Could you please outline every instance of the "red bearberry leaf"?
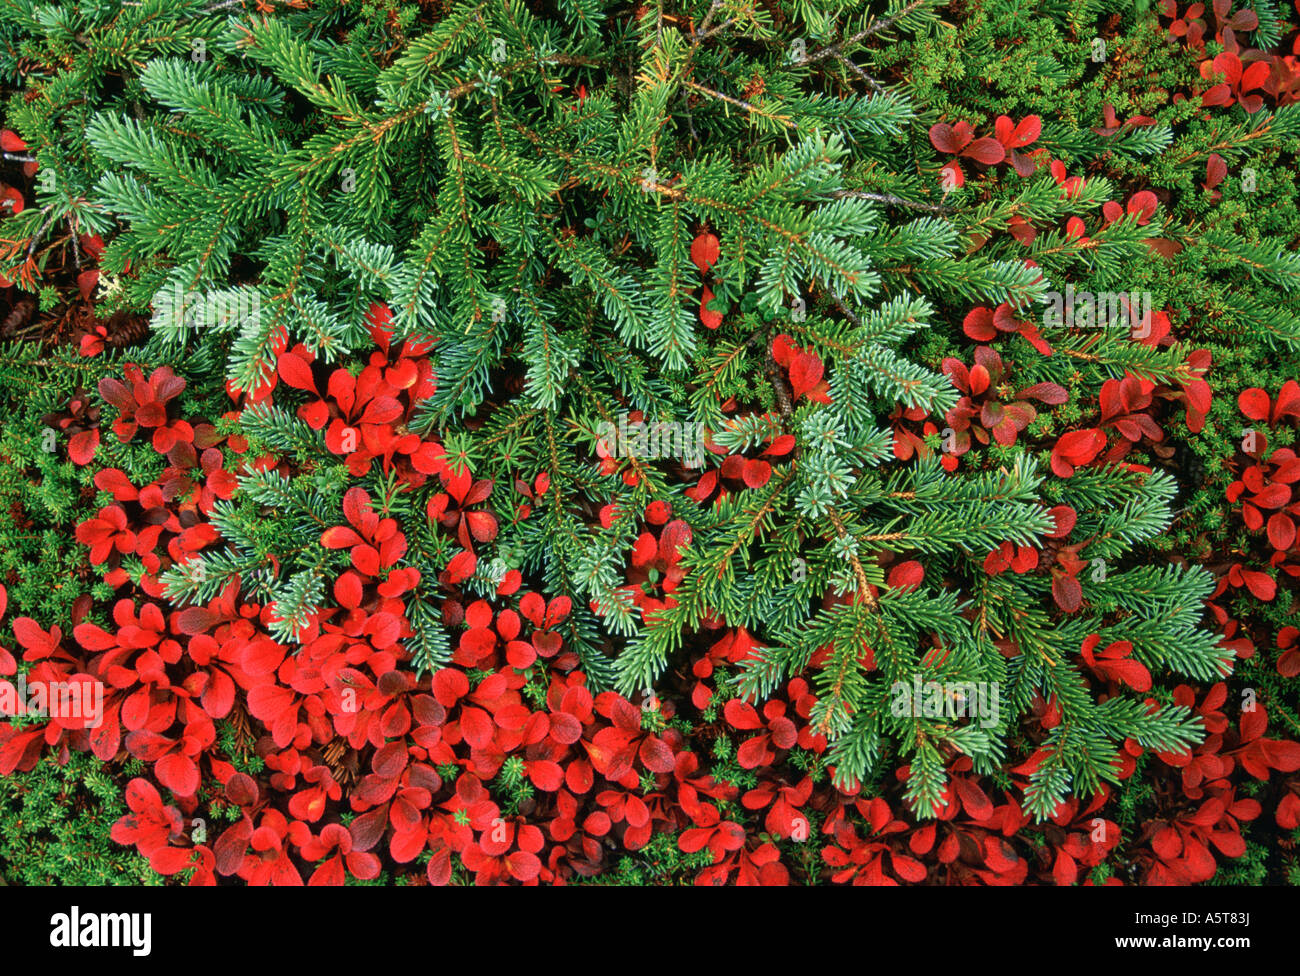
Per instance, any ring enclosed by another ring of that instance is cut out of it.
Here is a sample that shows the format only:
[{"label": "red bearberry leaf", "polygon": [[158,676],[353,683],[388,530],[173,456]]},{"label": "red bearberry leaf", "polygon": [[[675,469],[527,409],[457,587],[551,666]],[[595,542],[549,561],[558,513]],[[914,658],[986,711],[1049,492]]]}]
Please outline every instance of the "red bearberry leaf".
[{"label": "red bearberry leaf", "polygon": [[1240,393],[1238,400],[1239,408],[1244,415],[1251,419],[1264,421],[1268,420],[1271,403],[1270,396],[1261,388],[1248,388]]},{"label": "red bearberry leaf", "polygon": [[178,796],[185,797],[193,796],[198,790],[200,780],[198,767],[190,756],[174,752],[163,756],[156,761],[154,768],[158,781]]},{"label": "red bearberry leaf", "polygon": [[752,489],[760,488],[767,484],[770,479],[772,471],[771,466],[768,462],[756,459],[745,460],[743,475],[743,479],[746,485]]},{"label": "red bearberry leaf", "polygon": [[1267,602],[1272,600],[1276,594],[1276,581],[1264,573],[1242,569],[1242,576],[1247,587],[1259,600]]},{"label": "red bearberry leaf", "polygon": [[492,742],[494,731],[494,726],[487,712],[472,706],[468,706],[462,710],[460,723],[465,739],[474,748],[484,748]]},{"label": "red bearberry leaf", "polygon": [[723,322],[723,313],[717,311],[710,307],[710,303],[715,299],[713,291],[706,285],[703,289],[699,315],[701,322],[709,329],[718,329]]},{"label": "red bearberry leaf", "polygon": [[911,560],[899,564],[891,569],[888,579],[888,584],[892,589],[907,590],[917,588],[924,579],[924,569],[919,562]]},{"label": "red bearberry leaf", "polygon": [[1212,153],[1207,159],[1205,189],[1212,189],[1220,184],[1227,176],[1227,165],[1221,156]]},{"label": "red bearberry leaf", "polygon": [[357,546],[364,542],[361,536],[352,529],[345,526],[330,527],[321,534],[321,545],[330,549],[339,549]]},{"label": "red bearberry leaf", "polygon": [[315,392],[316,388],[310,365],[304,358],[294,353],[287,352],[280,355],[277,364],[277,371],[281,379],[289,386],[306,391]]},{"label": "red bearberry leaf", "polygon": [[638,755],[643,765],[652,772],[659,773],[669,773],[673,771],[675,765],[673,751],[664,741],[655,736],[648,736],[641,744]]},{"label": "red bearberry leaf", "polygon": [[1006,156],[1006,148],[994,138],[984,137],[974,141],[961,152],[962,156],[974,159],[978,162],[991,165],[1002,162]]},{"label": "red bearberry leaf", "polygon": [[1272,483],[1267,485],[1249,500],[1260,508],[1271,509],[1281,508],[1290,501],[1292,493],[1290,486],[1286,484]]},{"label": "red bearberry leaf", "polygon": [[1289,515],[1281,512],[1276,512],[1270,518],[1267,525],[1267,532],[1270,544],[1280,553],[1290,549],[1296,538],[1297,533],[1295,523]]},{"label": "red bearberry leaf", "polygon": [[981,342],[989,342],[996,338],[999,330],[995,327],[993,311],[986,307],[976,307],[967,314],[963,321],[963,331],[969,338]]},{"label": "red bearberry leaf", "polygon": [[90,463],[100,442],[100,434],[97,427],[89,430],[75,434],[69,439],[68,450],[70,461],[79,466],[84,466]]},{"label": "red bearberry leaf", "polygon": [[690,256],[692,261],[701,273],[705,273],[718,260],[720,253],[720,244],[718,238],[711,233],[704,232],[695,237],[690,248]]},{"label": "red bearberry leaf", "polygon": [[762,728],[763,724],[756,710],[749,704],[739,699],[731,699],[724,707],[724,715],[726,719],[734,728],[742,730],[753,730]]},{"label": "red bearberry leaf", "polygon": [[77,275],[77,281],[79,292],[84,300],[90,301],[98,284],[99,278],[99,270],[91,269],[82,272]]},{"label": "red bearberry leaf", "polygon": [[929,138],[935,149],[943,153],[956,154],[962,147],[952,126],[945,123],[938,123],[929,128]]},{"label": "red bearberry leaf", "polygon": [[1081,586],[1077,580],[1071,577],[1057,574],[1053,579],[1051,588],[1054,600],[1061,609],[1069,613],[1073,613],[1081,607],[1082,599]]},{"label": "red bearberry leaf", "polygon": [[815,388],[823,377],[824,367],[820,358],[812,352],[802,351],[794,355],[790,368],[790,378],[792,395],[797,399]]},{"label": "red bearberry leaf", "polygon": [[477,564],[477,559],[474,553],[463,550],[451,559],[446,569],[449,582],[454,585],[470,578],[474,574]]},{"label": "red bearberry leaf", "polygon": [[469,683],[465,674],[458,670],[446,668],[437,672],[433,677],[432,688],[434,696],[439,703],[447,708],[453,707],[458,701],[469,693]]}]

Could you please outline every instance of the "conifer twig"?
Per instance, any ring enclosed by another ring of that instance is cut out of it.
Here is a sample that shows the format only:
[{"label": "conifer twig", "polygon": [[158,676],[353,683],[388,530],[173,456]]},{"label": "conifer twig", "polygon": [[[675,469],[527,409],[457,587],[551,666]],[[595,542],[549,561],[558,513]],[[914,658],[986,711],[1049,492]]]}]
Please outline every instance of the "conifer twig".
[{"label": "conifer twig", "polygon": [[837,199],[842,198],[863,199],[939,214],[951,214],[956,212],[954,208],[945,205],[924,203],[916,201],[910,201],[892,194],[853,190],[838,190],[831,195]]},{"label": "conifer twig", "polygon": [[750,113],[778,122],[791,130],[797,129],[797,125],[791,120],[781,116],[769,114],[749,103],[742,100],[691,81],[685,81],[684,85],[689,88],[740,108]]},{"label": "conifer twig", "polygon": [[41,210],[41,214],[49,214],[33,235],[27,249],[26,258],[30,259],[44,234],[53,222],[55,218],[52,212],[54,204],[50,204]]},{"label": "conifer twig", "polygon": [[[858,587],[858,595],[862,603],[869,609],[874,609],[876,605],[876,599],[871,595],[869,582],[866,577],[864,568],[856,553],[850,553],[849,559]],[[827,515],[835,529],[838,538],[843,539],[849,536],[837,509],[828,509]]]},{"label": "conifer twig", "polygon": [[884,86],[874,78],[868,74],[859,66],[846,56],[838,53],[837,58],[843,65],[851,70],[863,80],[878,94],[882,95],[886,94],[886,90]]},{"label": "conifer twig", "polygon": [[832,56],[837,56],[844,48],[849,47],[871,36],[885,31],[894,23],[924,4],[928,0],[913,0],[910,4],[892,16],[880,21],[874,21],[860,32],[806,56],[801,60],[792,62],[796,65],[810,64]]}]

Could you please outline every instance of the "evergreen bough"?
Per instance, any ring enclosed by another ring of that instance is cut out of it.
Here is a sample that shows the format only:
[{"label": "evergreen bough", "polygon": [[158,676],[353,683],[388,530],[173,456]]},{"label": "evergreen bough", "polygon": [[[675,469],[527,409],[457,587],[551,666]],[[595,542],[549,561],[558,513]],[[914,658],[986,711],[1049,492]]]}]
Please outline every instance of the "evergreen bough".
[{"label": "evergreen bough", "polygon": [[[886,417],[899,404],[939,416],[958,399],[951,382],[918,352],[931,330],[952,330],[974,303],[1033,309],[1076,271],[1100,275],[1141,253],[1160,228],[1120,219],[1083,244],[1044,231],[1027,252],[975,246],[1016,219],[1047,220],[1112,198],[1112,186],[1097,178],[1068,204],[1046,172],[1022,182],[1014,196],[956,206],[943,200],[926,129],[935,120],[859,64],[878,44],[942,30],[933,0],[792,5],[781,25],[762,7],[726,0],[638,6],[634,17],[605,0],[564,0],[545,18],[522,2],[453,2],[433,25],[410,24],[399,49],[382,51],[374,28],[351,23],[338,2],[250,17],[236,5],[164,0],[66,5],[4,0],[0,22],[10,38],[35,33],[76,53],[47,73],[40,97],[17,117],[49,179],[35,200],[113,237],[101,264],[109,300],[155,312],[147,355],[217,347],[233,385],[246,391],[271,378],[284,336],[337,365],[370,348],[364,315],[375,301],[391,307],[396,337],[432,341],[438,388],[415,427],[498,487],[492,501],[504,522],[513,514],[505,486],[545,471],[551,481],[532,518],[504,529],[492,554],[575,605],[564,635],[595,685],[633,694],[660,682],[711,620],[747,628],[763,646],[738,677],[739,692],[764,697],[815,659],[816,726],[827,734],[841,785],[869,779],[889,759],[911,764],[908,799],[928,816],[945,792],[947,756],[964,752],[982,773],[1002,768],[1037,697],[1054,701],[1061,715],[1030,778],[1029,811],[1044,818],[1065,798],[1115,780],[1121,741],[1177,752],[1204,732],[1186,709],[1126,694],[1098,703],[1074,658],[1087,636],[1132,643],[1134,658],[1154,671],[1214,681],[1232,661],[1200,619],[1213,579],[1203,570],[1142,566],[1130,554],[1169,526],[1175,487],[1170,478],[1111,465],[1058,480],[1028,447],[950,474],[932,457],[899,463]],[[178,567],[166,579],[178,604],[212,598],[233,577],[276,605],[287,638],[318,608],[338,557],[315,544],[322,524],[337,523],[345,480],[336,464],[307,475],[250,474],[213,518],[229,546],[189,577]],[[636,485],[597,472],[594,448],[601,426],[634,409],[662,422],[703,423],[715,443],[735,454],[787,433],[797,442],[766,483],[701,507],[682,493],[690,483],[672,463],[632,459]],[[603,530],[593,514],[608,502],[635,514],[660,499],[693,530],[675,603],[646,624],[620,591],[636,530],[626,518]],[[365,487],[403,522],[424,581],[411,600],[413,668],[426,672],[449,659],[435,579],[456,550],[422,523],[426,489],[405,494],[374,472]],[[1055,528],[1047,508],[1065,503],[1077,510],[1081,557],[1110,571],[1081,577],[1085,611],[1067,616],[1053,610],[1046,575],[986,575],[982,559],[1002,542],[1035,547]],[[1095,385],[1128,372],[1162,382],[1186,378],[1183,354],[1096,335],[1052,337],[1058,356],[1025,362],[1029,380]],[[997,684],[1000,720],[991,725],[890,712],[891,688],[914,680]],[[315,432],[293,417],[293,394],[277,391],[277,405],[243,412],[244,436],[300,463],[335,464]],[[1198,245],[1288,297],[1300,272],[1295,260],[1217,228]],[[795,399],[769,353],[782,332],[826,364],[829,403]],[[726,327],[707,330],[698,318],[702,279],[689,248],[705,227],[722,241],[710,281]],[[257,306],[259,315],[197,325],[158,295],[183,293]],[[1300,119],[1294,106],[1224,136],[1242,143],[1293,136]],[[1065,155],[1100,152],[1095,133],[1059,122],[1046,126],[1042,143]],[[1169,127],[1152,127],[1107,143],[1106,150],[1144,158],[1170,145]],[[926,575],[919,589],[890,589],[883,567],[895,558],[920,560]],[[1241,321],[1264,320],[1269,300],[1235,298]],[[1053,11],[1081,22],[1116,5],[1094,2]],[[494,578],[483,559],[467,590],[490,597]],[[65,130],[84,128],[85,152],[62,154]],[[1282,344],[1298,338],[1294,314],[1271,328]],[[290,555],[268,571],[264,555],[279,548]],[[510,372],[524,377],[513,394],[500,381]],[[728,399],[749,409],[729,418]]]}]

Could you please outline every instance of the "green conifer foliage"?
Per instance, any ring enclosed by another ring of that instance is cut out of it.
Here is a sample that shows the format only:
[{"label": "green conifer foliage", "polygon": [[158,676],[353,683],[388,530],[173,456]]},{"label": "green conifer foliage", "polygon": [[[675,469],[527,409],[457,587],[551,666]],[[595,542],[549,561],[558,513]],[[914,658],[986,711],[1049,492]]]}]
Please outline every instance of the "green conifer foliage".
[{"label": "green conifer foliage", "polygon": [[[1187,709],[1130,692],[1097,702],[1075,659],[1088,637],[1124,643],[1151,673],[1211,681],[1229,670],[1230,654],[1202,622],[1201,602],[1215,585],[1205,570],[1150,566],[1129,557],[1169,527],[1176,487],[1169,476],[1112,465],[1057,477],[1046,454],[1021,446],[948,471],[936,452],[904,461],[894,456],[890,414],[901,406],[941,417],[961,395],[925,349],[934,333],[954,334],[972,304],[1038,309],[1073,274],[1106,271],[1143,253],[1159,228],[1121,218],[1083,244],[1048,230],[1026,250],[972,246],[1020,219],[1046,221],[1072,211],[1048,172],[1020,182],[1014,194],[958,207],[943,198],[928,128],[937,118],[861,66],[869,53],[906,38],[920,44],[944,30],[933,0],[785,5],[779,25],[765,6],[727,0],[623,8],[601,0],[564,0],[546,17],[521,0],[450,3],[434,24],[413,24],[398,48],[386,50],[332,2],[254,19],[209,3],[80,4],[70,7],[7,0],[3,23],[95,52],[48,82],[46,97],[59,104],[83,86],[106,90],[96,110],[61,118],[34,104],[20,120],[46,139],[33,150],[96,229],[116,229],[101,266],[126,306],[153,309],[153,349],[219,348],[234,388],[248,391],[272,379],[285,337],[335,365],[371,349],[364,315],[376,301],[391,307],[396,337],[432,342],[438,388],[413,425],[498,488],[492,502],[504,528],[487,553],[575,603],[565,636],[594,682],[631,695],[667,680],[687,648],[716,639],[711,625],[743,626],[761,645],[737,678],[740,693],[761,697],[808,669],[839,784],[864,782],[891,762],[910,765],[908,799],[924,817],[941,801],[951,752],[968,754],[981,774],[1000,770],[1036,702],[1051,701],[1061,717],[1028,770],[1030,811],[1044,818],[1066,797],[1114,780],[1122,741],[1175,752],[1204,732]],[[278,604],[280,636],[290,639],[320,603],[336,557],[313,542],[338,511],[345,481],[286,389],[273,406],[244,411],[243,434],[285,456],[323,466],[312,478],[251,474],[213,520],[229,544],[197,580],[167,579],[178,603],[212,597],[235,574]],[[616,475],[599,465],[601,432],[636,410],[649,420],[708,432],[707,467],[791,435],[794,449],[772,460],[770,478],[702,503],[686,494],[699,474],[676,458],[624,457]],[[1187,379],[1186,352],[1076,334],[1057,338],[1054,359],[1019,352],[1030,382],[1091,388],[1126,371],[1160,381]],[[423,581],[417,594],[418,670],[447,660],[436,578],[455,552],[422,524],[427,488],[401,494],[375,472],[365,484],[407,528]],[[690,528],[671,605],[649,616],[633,606],[625,585],[641,513],[657,500]],[[1058,530],[1051,508],[1075,511],[1083,609],[1066,615],[1053,604],[1050,573],[988,575],[984,558],[1001,544],[1043,548]],[[1289,294],[1300,271],[1295,254],[1280,255],[1221,229],[1200,242],[1208,258],[1245,268],[1262,285]],[[995,706],[979,719],[896,709],[897,690],[928,681],[990,689]],[[1098,149],[1088,126],[1053,120],[1043,144],[1082,156]],[[258,312],[197,322],[163,295],[193,295]],[[513,525],[509,485],[550,477],[532,517]],[[1106,147],[1138,159],[1168,146],[1170,130],[1157,126]],[[67,124],[84,124],[86,152],[76,161],[45,154]],[[1294,106],[1237,135],[1263,140],[1295,129]],[[778,337],[818,370],[797,377],[773,356]],[[919,585],[890,582],[890,569],[914,561],[924,570]],[[698,261],[691,245],[708,233],[719,241],[717,263]],[[1082,203],[1110,200],[1113,187],[1100,178],[1084,185]],[[275,545],[294,552],[272,573],[257,568]],[[1262,316],[1267,299],[1238,297],[1240,317]],[[1296,339],[1295,321],[1276,326],[1279,343]],[[611,503],[625,516],[604,525],[597,513]],[[467,585],[491,596],[486,568]]]}]

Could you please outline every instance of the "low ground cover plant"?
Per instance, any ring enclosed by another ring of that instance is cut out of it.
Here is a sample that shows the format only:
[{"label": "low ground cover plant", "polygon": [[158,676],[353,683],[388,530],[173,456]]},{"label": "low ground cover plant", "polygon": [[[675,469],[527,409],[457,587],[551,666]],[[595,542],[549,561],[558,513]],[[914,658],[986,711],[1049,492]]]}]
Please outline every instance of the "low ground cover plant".
[{"label": "low ground cover plant", "polygon": [[1300,261],[1294,162],[1300,139],[1300,4],[893,0],[888,3],[415,3],[0,0],[0,79],[4,85],[0,459],[0,861],[10,882],[221,884],[1300,884],[1300,635],[1292,623],[1300,566]]}]

